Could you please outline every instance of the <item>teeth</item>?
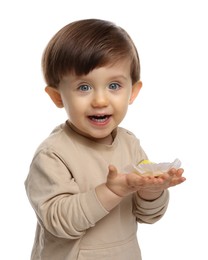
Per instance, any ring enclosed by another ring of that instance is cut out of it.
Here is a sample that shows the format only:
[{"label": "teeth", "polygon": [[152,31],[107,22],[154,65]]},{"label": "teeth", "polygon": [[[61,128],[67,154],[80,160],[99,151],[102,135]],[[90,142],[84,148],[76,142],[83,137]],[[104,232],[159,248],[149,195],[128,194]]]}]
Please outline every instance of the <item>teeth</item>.
[{"label": "teeth", "polygon": [[89,118],[93,121],[99,122],[103,122],[109,118],[109,116],[105,115],[101,115],[103,116],[90,116]]}]

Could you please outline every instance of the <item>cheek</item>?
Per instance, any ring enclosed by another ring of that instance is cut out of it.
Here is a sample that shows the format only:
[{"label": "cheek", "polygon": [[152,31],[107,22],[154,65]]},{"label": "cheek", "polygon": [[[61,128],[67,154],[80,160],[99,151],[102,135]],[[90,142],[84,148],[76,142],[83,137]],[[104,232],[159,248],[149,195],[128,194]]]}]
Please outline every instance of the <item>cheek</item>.
[{"label": "cheek", "polygon": [[117,103],[116,108],[115,108],[120,115],[121,116],[123,117],[126,113],[128,109],[129,103],[129,98],[122,98],[124,99],[119,99]]},{"label": "cheek", "polygon": [[62,98],[65,110],[69,117],[74,113],[74,109],[75,109],[73,102],[69,99],[63,98],[63,100]]},{"label": "cheek", "polygon": [[119,97],[119,99],[117,101],[118,106],[119,106],[124,109],[127,107],[128,107],[130,99],[131,99],[131,94],[132,93],[128,92],[124,95]]},{"label": "cheek", "polygon": [[73,101],[75,100],[70,100],[72,101],[67,103],[66,111],[68,115],[70,118],[74,118],[75,119],[76,117],[76,120],[82,117],[86,112],[86,107],[85,103],[84,103],[79,100]]}]

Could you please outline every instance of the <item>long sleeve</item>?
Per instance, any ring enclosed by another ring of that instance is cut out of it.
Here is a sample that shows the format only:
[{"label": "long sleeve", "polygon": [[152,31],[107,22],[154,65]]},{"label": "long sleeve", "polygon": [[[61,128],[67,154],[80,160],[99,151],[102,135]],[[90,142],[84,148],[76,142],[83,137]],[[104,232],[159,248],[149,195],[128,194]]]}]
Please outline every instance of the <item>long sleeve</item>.
[{"label": "long sleeve", "polygon": [[28,196],[31,203],[39,219],[47,230],[51,233],[56,236],[65,238],[76,239],[83,235],[87,229],[94,226],[96,222],[108,214],[108,213],[99,202],[96,196],[94,188],[86,192],[81,192],[75,180],[71,175],[65,164],[61,161],[59,157],[51,151],[47,150],[43,150],[36,155],[30,167],[30,173],[25,183]]},{"label": "long sleeve", "polygon": [[134,201],[134,207],[133,212],[136,217],[138,222],[152,224],[159,220],[165,213],[166,212],[169,200],[169,191],[167,190],[165,190],[160,197],[153,201],[148,201],[141,199],[135,192]]}]

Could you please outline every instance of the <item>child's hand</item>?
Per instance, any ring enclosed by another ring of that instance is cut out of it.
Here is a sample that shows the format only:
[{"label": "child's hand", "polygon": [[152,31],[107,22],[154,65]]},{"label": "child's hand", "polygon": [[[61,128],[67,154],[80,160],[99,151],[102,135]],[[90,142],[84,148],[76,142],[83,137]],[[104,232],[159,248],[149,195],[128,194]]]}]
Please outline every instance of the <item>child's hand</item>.
[{"label": "child's hand", "polygon": [[167,173],[162,174],[157,177],[151,176],[141,176],[137,174],[133,173],[126,174],[118,173],[116,167],[110,164],[109,168],[109,172],[107,178],[107,182],[100,185],[96,188],[96,193],[98,198],[104,207],[109,211],[119,204],[123,197],[127,196],[132,193],[137,192],[139,196],[143,199],[148,200],[154,200],[158,198],[162,194],[164,190],[168,188],[179,184],[185,181],[185,177],[182,177],[183,169],[172,169]]},{"label": "child's hand", "polygon": [[139,196],[147,200],[153,200],[160,196],[162,192],[170,187],[175,186],[182,183],[186,180],[182,175],[184,171],[181,167],[177,170],[173,168],[174,169],[170,169],[167,173],[162,174],[155,178],[154,177],[153,185],[151,184],[144,185],[143,188],[138,191]]},{"label": "child's hand", "polygon": [[140,196],[145,199],[154,199],[160,196],[163,191],[168,188],[179,184],[185,181],[185,177],[182,177],[183,169],[181,168],[177,170],[176,169],[172,169],[167,173],[162,174],[157,177],[149,176],[140,176],[134,173],[124,174],[119,174],[114,166],[110,165],[109,168],[109,173],[107,179],[106,185],[109,189],[120,197],[124,197],[136,191],[137,191]]}]

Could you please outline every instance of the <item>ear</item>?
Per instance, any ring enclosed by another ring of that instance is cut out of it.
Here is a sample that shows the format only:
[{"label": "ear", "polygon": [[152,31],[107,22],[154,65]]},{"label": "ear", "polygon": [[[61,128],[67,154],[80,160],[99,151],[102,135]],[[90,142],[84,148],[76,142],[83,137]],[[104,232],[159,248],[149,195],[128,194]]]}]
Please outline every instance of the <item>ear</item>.
[{"label": "ear", "polygon": [[64,107],[61,96],[59,92],[56,88],[48,86],[45,89],[46,92],[50,97],[54,103],[58,108],[62,108]]},{"label": "ear", "polygon": [[139,93],[139,92],[142,87],[142,82],[141,81],[137,81],[132,87],[132,91],[131,96],[129,102],[129,104],[132,104],[136,98]]}]

